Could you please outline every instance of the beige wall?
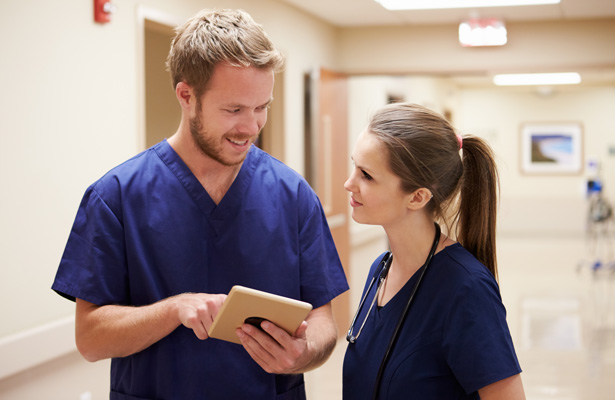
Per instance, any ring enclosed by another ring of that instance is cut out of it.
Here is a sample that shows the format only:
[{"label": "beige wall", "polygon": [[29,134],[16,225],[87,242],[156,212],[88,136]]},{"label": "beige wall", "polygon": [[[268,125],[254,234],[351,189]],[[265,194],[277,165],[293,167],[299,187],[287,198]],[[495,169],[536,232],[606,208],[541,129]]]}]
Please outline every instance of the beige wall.
[{"label": "beige wall", "polygon": [[488,72],[512,72],[529,70],[533,72],[556,69],[613,67],[615,63],[615,47],[612,39],[615,35],[615,19],[610,19],[557,22],[542,21],[523,23],[506,23],[509,41],[505,47],[494,47],[464,48],[458,44],[457,25],[393,27],[379,28],[356,28],[343,30],[340,37],[340,67],[349,72],[364,73],[392,73],[425,72],[429,73]]},{"label": "beige wall", "polygon": [[523,123],[542,121],[549,122],[581,122],[583,129],[583,156],[601,159],[606,193],[611,203],[615,202],[615,154],[609,154],[610,147],[615,150],[615,120],[611,117],[615,108],[615,85],[608,87],[589,87],[561,89],[548,96],[542,96],[532,91],[521,91],[489,88],[467,89],[460,91],[459,107],[456,112],[458,120],[457,126],[467,133],[475,132],[488,138],[497,156],[501,180],[501,201],[499,219],[499,231],[506,234],[572,235],[581,236],[584,232],[587,212],[585,197],[586,174],[553,176],[527,176],[520,171],[520,128]]},{"label": "beige wall", "polygon": [[[456,44],[456,28],[445,26],[431,28],[339,30],[277,1],[115,0],[118,10],[110,24],[100,26],[92,21],[92,2],[69,0],[46,1],[11,1],[0,16],[2,50],[0,103],[3,144],[0,148],[1,178],[3,194],[0,198],[0,247],[2,254],[0,289],[2,323],[0,327],[0,399],[32,398],[32,381],[45,399],[70,399],[90,390],[94,399],[107,398],[106,386],[72,387],[76,381],[108,382],[105,363],[89,364],[74,356],[72,344],[54,340],[45,332],[71,332],[72,321],[63,319],[73,314],[74,305],[51,292],[50,286],[78,205],[85,188],[111,167],[144,149],[142,42],[139,10],[142,5],[172,20],[182,21],[204,6],[243,7],[265,26],[273,40],[287,54],[287,69],[284,76],[285,144],[286,161],[301,173],[303,169],[303,74],[316,65],[351,72],[461,71],[506,68],[615,65],[613,20],[548,24],[509,25],[510,46],[505,49],[464,52]],[[531,207],[535,200],[557,193],[575,203],[574,187],[580,178],[557,179],[553,186],[544,179],[526,180],[514,171],[516,128],[520,121],[547,117],[583,119],[586,129],[588,150],[604,155],[606,145],[613,145],[614,87],[609,87],[537,100],[532,93],[513,95],[490,89],[457,88],[429,78],[404,84],[410,96],[420,93],[415,102],[427,101],[431,107],[452,107],[460,128],[496,134],[496,148],[508,166],[503,177],[508,184],[503,192],[511,202],[502,205],[513,211],[515,202]],[[45,355],[28,351],[33,340],[59,352]],[[494,113],[486,112],[484,104],[500,104]],[[58,382],[62,382],[73,392],[57,392]],[[351,136],[365,122],[351,122]],[[379,235],[375,236],[374,252],[382,247]],[[16,365],[28,368],[43,362],[48,362],[20,373]]]}]

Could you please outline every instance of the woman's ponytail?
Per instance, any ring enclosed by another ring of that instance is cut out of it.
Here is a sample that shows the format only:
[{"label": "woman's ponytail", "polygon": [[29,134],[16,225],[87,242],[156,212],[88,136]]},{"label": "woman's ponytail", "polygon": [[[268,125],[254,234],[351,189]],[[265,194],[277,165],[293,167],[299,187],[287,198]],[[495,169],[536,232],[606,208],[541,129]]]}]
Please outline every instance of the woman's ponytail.
[{"label": "woman's ponytail", "polygon": [[492,272],[497,280],[496,233],[496,225],[499,190],[499,179],[496,165],[492,151],[488,144],[482,139],[472,136],[465,136],[463,140],[462,154],[463,172],[460,183],[460,192],[457,229],[457,240]]}]

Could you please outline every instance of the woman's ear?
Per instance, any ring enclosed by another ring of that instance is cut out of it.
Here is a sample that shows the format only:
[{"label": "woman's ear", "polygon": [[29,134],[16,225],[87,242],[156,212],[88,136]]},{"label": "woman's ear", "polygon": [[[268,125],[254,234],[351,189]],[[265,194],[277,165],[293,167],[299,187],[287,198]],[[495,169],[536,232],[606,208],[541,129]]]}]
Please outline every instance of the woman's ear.
[{"label": "woman's ear", "polygon": [[418,210],[424,207],[433,197],[433,196],[430,190],[426,188],[420,188],[408,195],[407,205],[409,209],[414,210]]}]

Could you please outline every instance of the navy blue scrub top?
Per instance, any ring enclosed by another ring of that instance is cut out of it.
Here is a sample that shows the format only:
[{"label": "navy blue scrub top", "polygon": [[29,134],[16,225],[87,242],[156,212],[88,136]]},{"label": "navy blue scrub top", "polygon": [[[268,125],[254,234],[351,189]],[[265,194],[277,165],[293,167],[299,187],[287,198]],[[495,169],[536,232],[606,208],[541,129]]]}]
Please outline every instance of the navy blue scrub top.
[{"label": "navy blue scrub top", "polygon": [[[242,285],[309,302],[315,309],[328,303],[348,287],[322,208],[315,194],[301,176],[256,147],[251,148],[234,183],[217,206],[196,178],[167,142],[163,141],[115,168],[87,189],[79,209],[52,288],[69,299],[79,298],[98,305],[116,304],[138,306],[150,304],[174,295],[187,292],[228,293],[232,285]],[[181,326],[169,335],[143,351],[128,357],[113,359],[111,367],[111,399],[155,399],[160,400],[223,399],[305,399],[303,375],[275,375],[264,372],[240,345],[215,339],[199,340],[190,329]]]},{"label": "navy blue scrub top", "polygon": [[[422,400],[463,399],[478,399],[478,389],[521,372],[506,321],[506,312],[501,300],[498,285],[490,272],[458,243],[447,247],[434,256],[417,292],[382,377],[379,399],[418,399]],[[343,399],[348,400],[371,399],[376,377],[385,352],[403,309],[421,271],[419,270],[391,300],[382,307],[374,307],[360,336],[354,344],[348,344],[343,367]],[[368,309],[375,291],[375,284],[365,303],[364,312]],[[381,256],[371,266],[368,283],[379,263]],[[357,327],[363,319],[362,315],[357,320]]]}]

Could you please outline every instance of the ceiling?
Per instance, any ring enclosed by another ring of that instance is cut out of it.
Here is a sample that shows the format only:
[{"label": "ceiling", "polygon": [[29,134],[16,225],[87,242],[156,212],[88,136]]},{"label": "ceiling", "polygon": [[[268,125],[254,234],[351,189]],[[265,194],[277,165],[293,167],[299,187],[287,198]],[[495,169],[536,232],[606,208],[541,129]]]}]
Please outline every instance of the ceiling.
[{"label": "ceiling", "polygon": [[[387,10],[373,0],[279,0],[329,23],[339,27],[351,27],[444,24],[457,24],[470,18],[498,18],[506,22],[591,19],[602,18],[615,18],[615,0],[561,0],[560,4],[535,6],[495,7],[476,9],[469,9],[394,11]],[[582,72],[583,86],[589,85],[615,84],[615,68],[602,68],[602,69]],[[475,76],[457,76],[452,78],[462,85],[474,85],[491,84],[490,78]]]},{"label": "ceiling", "polygon": [[598,18],[615,17],[615,0],[561,0],[560,4],[535,6],[501,7],[495,7],[476,9],[469,9],[394,11],[387,10],[373,0],[280,0],[336,26],[345,27],[421,24],[443,24],[458,23],[469,18],[483,17],[500,18],[507,22],[519,21],[589,19]]}]

